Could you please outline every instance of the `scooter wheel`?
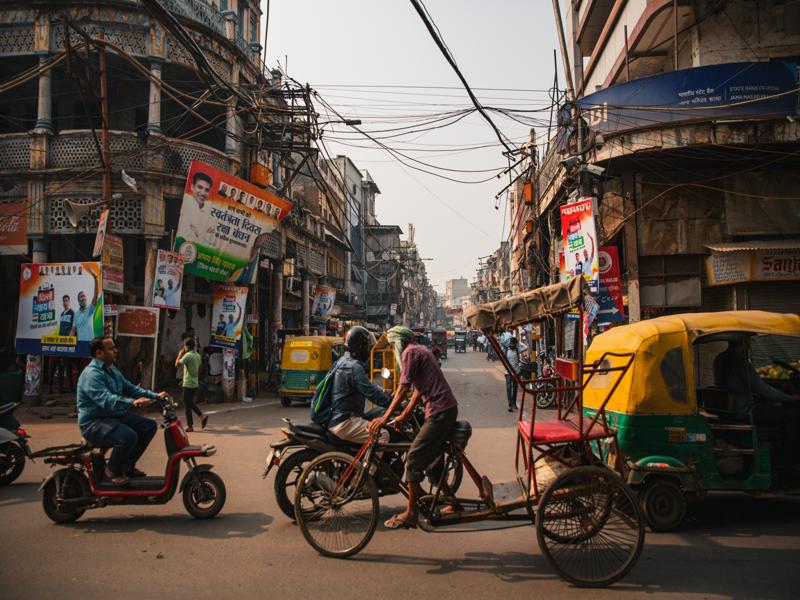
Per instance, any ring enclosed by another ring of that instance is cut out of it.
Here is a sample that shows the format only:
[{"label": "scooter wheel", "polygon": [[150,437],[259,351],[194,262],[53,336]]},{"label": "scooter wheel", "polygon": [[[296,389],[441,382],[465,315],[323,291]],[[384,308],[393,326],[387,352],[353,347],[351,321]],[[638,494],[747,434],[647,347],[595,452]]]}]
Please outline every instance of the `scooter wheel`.
[{"label": "scooter wheel", "polygon": [[64,499],[77,499],[87,494],[89,487],[85,477],[74,472],[61,474],[56,473],[54,477],[48,480],[43,490],[42,502],[44,511],[51,520],[59,524],[66,524],[74,522],[84,514],[86,508],[69,508],[62,506],[58,506],[57,497],[57,483],[56,478],[62,477],[62,495]]},{"label": "scooter wheel", "polygon": [[14,442],[9,442],[0,445],[0,486],[8,485],[17,479],[24,469],[25,463],[25,451],[21,446]]},{"label": "scooter wheel", "polygon": [[211,471],[202,471],[189,478],[183,492],[183,502],[188,513],[197,519],[210,519],[217,515],[223,507],[226,499],[226,489],[224,483],[220,477]]}]

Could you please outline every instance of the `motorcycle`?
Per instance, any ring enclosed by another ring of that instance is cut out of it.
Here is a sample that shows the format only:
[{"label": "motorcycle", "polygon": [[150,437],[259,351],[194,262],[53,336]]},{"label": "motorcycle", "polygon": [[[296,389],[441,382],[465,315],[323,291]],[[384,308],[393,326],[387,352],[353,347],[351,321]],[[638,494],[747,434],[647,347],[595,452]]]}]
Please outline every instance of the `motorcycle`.
[{"label": "motorcycle", "polygon": [[[213,445],[190,445],[187,435],[176,413],[177,405],[169,396],[153,400],[152,404],[158,405],[162,415],[167,462],[164,476],[134,477],[119,486],[105,478],[105,455],[109,449],[95,448],[85,440],[81,443],[47,448],[32,454],[32,458],[43,458],[45,463],[63,467],[54,471],[41,485],[43,509],[49,518],[59,524],[71,523],[81,517],[86,510],[110,505],[143,504],[166,504],[178,490],[182,494],[184,506],[189,514],[198,519],[213,518],[222,508],[226,499],[226,489],[223,481],[212,469],[212,465],[196,463],[198,458],[214,456],[216,449]],[[181,460],[187,464],[188,471],[178,485]]]},{"label": "motorcycle", "polygon": [[[274,467],[278,467],[273,485],[276,501],[281,511],[290,519],[295,520],[294,502],[297,481],[305,468],[313,459],[322,454],[334,451],[355,455],[363,444],[356,444],[344,441],[331,434],[324,426],[314,423],[296,424],[287,418],[283,418],[287,426],[281,429],[285,439],[270,444],[262,479],[266,478]],[[406,452],[424,418],[424,409],[420,403],[415,408],[411,418],[398,430],[390,430],[391,438],[382,459],[401,480],[404,469]],[[463,475],[463,465],[457,461],[447,479],[451,490],[455,492],[460,485]],[[388,480],[379,479],[376,483],[379,489],[379,495],[389,495],[401,491]],[[436,464],[429,468],[429,479],[431,483],[438,482],[441,466]],[[377,416],[383,413],[383,409],[377,409]]]},{"label": "motorcycle", "polygon": [[30,437],[21,426],[18,420],[14,417],[13,412],[22,404],[18,402],[12,402],[0,406],[0,486],[9,485],[19,477],[24,469],[26,459],[32,455],[27,441]]},{"label": "motorcycle", "polygon": [[556,397],[556,392],[547,390],[553,390],[557,385],[554,379],[556,376],[555,370],[550,363],[546,353],[542,352],[538,355],[542,366],[541,372],[535,381],[530,384],[530,389],[541,390],[539,393],[535,394],[535,400],[537,408],[544,409],[550,408],[555,405]]}]

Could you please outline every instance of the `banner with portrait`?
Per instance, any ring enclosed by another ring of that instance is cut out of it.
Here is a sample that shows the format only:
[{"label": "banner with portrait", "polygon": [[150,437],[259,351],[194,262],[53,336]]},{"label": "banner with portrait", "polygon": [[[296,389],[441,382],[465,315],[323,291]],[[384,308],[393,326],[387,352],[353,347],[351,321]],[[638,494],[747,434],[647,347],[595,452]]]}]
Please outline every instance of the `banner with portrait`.
[{"label": "banner with portrait", "polygon": [[291,203],[266,190],[198,161],[192,161],[186,182],[174,249],[182,254],[185,260],[185,272],[216,281],[251,284],[257,265],[258,250],[267,240],[269,235],[288,214],[292,207]]},{"label": "banner with portrait", "polygon": [[92,339],[103,334],[103,297],[101,264],[97,262],[76,262],[70,263],[24,264],[21,268],[20,293],[16,338],[16,352],[21,353],[61,356],[90,356],[89,346]]},{"label": "banner with portrait", "polygon": [[181,253],[162,250],[158,250],[155,272],[155,284],[153,288],[152,306],[162,308],[176,310],[180,308],[184,267],[184,257]]},{"label": "banner with portrait", "polygon": [[576,202],[564,205],[560,207],[561,217],[562,237],[564,248],[564,271],[561,275],[561,280],[567,280],[582,275],[587,282],[591,291],[596,294],[599,288],[598,246],[592,198],[582,198]]},{"label": "banner with portrait", "polygon": [[335,303],[336,287],[325,285],[317,285],[315,292],[311,315],[314,318],[320,320],[327,320],[331,315],[331,311]]},{"label": "banner with portrait", "polygon": [[217,284],[214,291],[214,306],[211,320],[210,345],[226,348],[235,348],[241,335],[245,320],[245,310],[248,288],[244,286]]}]

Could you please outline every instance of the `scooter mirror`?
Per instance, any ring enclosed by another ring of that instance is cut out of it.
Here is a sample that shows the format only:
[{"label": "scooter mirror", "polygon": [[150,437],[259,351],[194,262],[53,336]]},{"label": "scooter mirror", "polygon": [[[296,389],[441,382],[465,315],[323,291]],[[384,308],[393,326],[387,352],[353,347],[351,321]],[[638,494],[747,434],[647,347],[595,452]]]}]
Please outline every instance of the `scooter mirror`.
[{"label": "scooter mirror", "polygon": [[389,369],[388,368],[384,368],[382,371],[382,378],[387,380],[391,378],[391,373]]}]

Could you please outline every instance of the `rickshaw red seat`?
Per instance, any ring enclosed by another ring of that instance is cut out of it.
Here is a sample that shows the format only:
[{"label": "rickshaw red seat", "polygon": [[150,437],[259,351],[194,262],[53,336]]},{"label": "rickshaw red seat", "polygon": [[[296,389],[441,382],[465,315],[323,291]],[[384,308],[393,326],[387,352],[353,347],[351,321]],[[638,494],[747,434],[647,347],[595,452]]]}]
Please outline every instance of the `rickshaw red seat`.
[{"label": "rickshaw red seat", "polygon": [[[531,421],[518,421],[518,428],[519,432],[526,440],[534,443],[545,442],[549,443],[575,441],[580,439],[581,437],[577,424],[570,421],[563,420],[548,422],[538,422],[534,424],[534,433],[533,440],[529,440],[530,433]],[[610,432],[605,429],[601,424],[595,423],[591,431],[585,432],[584,439],[597,439],[609,436]],[[588,429],[589,422],[588,418],[584,424],[584,429]]]}]

